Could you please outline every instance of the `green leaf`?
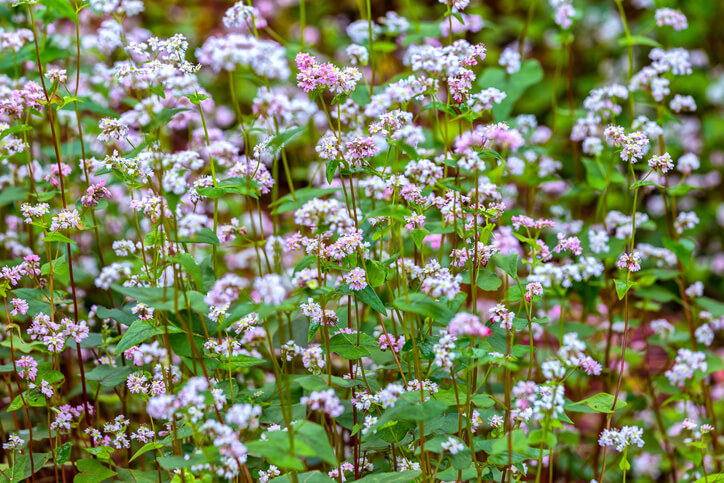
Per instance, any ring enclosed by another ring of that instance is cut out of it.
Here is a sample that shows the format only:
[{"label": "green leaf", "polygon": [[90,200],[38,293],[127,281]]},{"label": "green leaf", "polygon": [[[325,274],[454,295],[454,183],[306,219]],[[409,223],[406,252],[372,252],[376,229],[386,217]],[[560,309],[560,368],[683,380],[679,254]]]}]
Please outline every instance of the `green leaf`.
[{"label": "green leaf", "polygon": [[98,366],[86,374],[86,380],[95,381],[99,382],[102,386],[110,388],[115,387],[124,382],[129,375],[134,372],[134,368],[127,366],[118,367],[104,366]]},{"label": "green leaf", "polygon": [[428,230],[422,229],[415,229],[411,231],[411,235],[415,244],[419,250],[421,248],[424,238],[430,233]]},{"label": "green leaf", "polygon": [[339,463],[331,446],[328,439],[327,433],[323,427],[318,424],[308,421],[302,421],[294,425],[295,436],[303,441],[313,449],[316,456],[333,466],[338,466]]},{"label": "green leaf", "polygon": [[81,459],[76,462],[76,466],[81,473],[76,475],[74,479],[74,483],[99,483],[116,475],[116,472],[106,467],[99,461],[91,458],[90,458],[88,459]]},{"label": "green leaf", "polygon": [[172,260],[180,264],[194,281],[198,290],[203,291],[204,289],[203,279],[201,269],[192,255],[188,253],[182,253],[171,258]]},{"label": "green leaf", "polygon": [[327,162],[326,169],[326,176],[327,182],[331,184],[332,181],[340,164],[340,160],[331,160]]},{"label": "green leaf", "polygon": [[356,339],[355,335],[341,333],[333,336],[330,340],[330,350],[338,354],[342,357],[349,360],[355,360],[364,357],[370,357],[370,352],[365,347],[357,346],[352,339]]},{"label": "green leaf", "polygon": [[478,287],[486,291],[495,291],[502,285],[502,280],[490,271],[486,270],[480,270],[478,273],[476,282]]},{"label": "green leaf", "polygon": [[172,470],[189,467],[206,463],[207,461],[206,457],[201,454],[195,453],[187,457],[177,456],[176,455],[157,457],[158,464],[163,468],[167,470]]},{"label": "green leaf", "polygon": [[517,279],[517,271],[518,259],[519,257],[517,253],[513,253],[508,255],[496,254],[494,258],[498,267],[506,273],[515,279]]},{"label": "green leaf", "polygon": [[715,300],[710,298],[704,297],[700,297],[696,299],[696,303],[703,308],[712,314],[713,317],[719,317],[724,316],[724,303]]},{"label": "green leaf", "polygon": [[32,468],[34,468],[36,473],[40,470],[51,457],[51,453],[33,453],[32,457],[33,459],[33,464],[31,467],[31,462],[27,450],[22,454],[17,456],[12,467],[12,482],[19,482],[28,479],[33,473]]},{"label": "green leaf", "polygon": [[122,324],[130,326],[133,322],[137,320],[137,317],[131,314],[129,314],[119,309],[108,309],[104,307],[98,307],[96,314],[98,318],[105,319],[112,319]]},{"label": "green leaf", "polygon": [[709,474],[708,476],[702,477],[696,480],[694,483],[723,483],[724,481],[724,473],[717,473],[715,474]]},{"label": "green leaf", "polygon": [[55,457],[57,465],[62,465],[70,460],[71,451],[73,443],[71,442],[67,442],[55,448]]},{"label": "green leaf", "polygon": [[77,22],[77,14],[75,8],[70,4],[69,0],[40,0],[40,3],[53,10],[61,16],[69,19],[73,21],[73,22]]},{"label": "green leaf", "polygon": [[193,238],[183,238],[178,240],[179,242],[184,243],[203,243],[215,245],[219,245],[220,241],[215,233],[209,228],[203,228],[195,234]]},{"label": "green leaf", "polygon": [[45,396],[38,391],[33,389],[24,392],[20,395],[16,396],[8,407],[6,412],[12,412],[24,407],[24,402],[30,407],[43,407],[47,406],[47,400]]},{"label": "green leaf", "polygon": [[129,463],[135,460],[135,459],[149,451],[150,451],[164,447],[163,443],[157,442],[152,441],[147,443],[138,450],[129,461]]},{"label": "green leaf", "polygon": [[616,280],[615,283],[616,292],[619,300],[623,299],[631,288],[637,285],[637,282],[629,280],[628,282],[624,281]]},{"label": "green leaf", "polygon": [[0,207],[10,204],[23,199],[26,197],[26,189],[21,186],[10,186],[3,188],[0,192]]},{"label": "green leaf", "polygon": [[446,323],[450,321],[454,315],[454,312],[448,309],[446,305],[437,301],[425,294],[415,292],[409,294],[409,301],[404,295],[398,298],[392,303],[396,308],[404,312],[409,312],[416,313],[425,317],[430,317],[434,320],[439,322]]},{"label": "green leaf", "polygon": [[388,315],[387,314],[386,310],[380,298],[369,284],[362,290],[354,292],[356,298],[384,316]]},{"label": "green leaf", "polygon": [[272,137],[268,145],[271,149],[273,153],[275,153],[293,139],[304,132],[307,128],[307,124],[302,125],[285,131],[277,135]]},{"label": "green leaf", "polygon": [[[297,479],[299,483],[334,483],[338,480],[334,480],[325,474],[319,471],[318,470],[302,473],[297,474]],[[291,483],[292,481],[291,476],[286,475],[273,479],[274,483]]]},{"label": "green leaf", "polygon": [[64,243],[68,243],[77,244],[73,240],[58,232],[49,232],[45,237],[40,240],[46,243],[55,242]]},{"label": "green leaf", "polygon": [[115,353],[121,353],[135,346],[156,335],[163,334],[164,332],[164,327],[152,327],[148,321],[140,320],[135,320],[123,335],[120,341],[116,346]]},{"label": "green leaf", "polygon": [[506,93],[506,98],[499,104],[494,105],[492,111],[496,120],[503,120],[509,117],[517,100],[524,94],[527,89],[539,83],[543,78],[543,71],[538,61],[533,59],[522,62],[520,70],[514,74],[508,75],[503,69],[496,67],[490,67],[486,69],[480,77],[477,83],[481,88],[495,87]]},{"label": "green leaf", "polygon": [[628,471],[631,467],[630,463],[628,461],[627,457],[624,455],[619,463],[619,468],[623,471]]},{"label": "green leaf", "polygon": [[[615,412],[612,409],[615,396],[607,393],[600,393],[565,407],[566,410],[573,412],[587,412],[610,413]],[[620,398],[617,399],[615,411],[627,406],[627,403]]]},{"label": "green leaf", "polygon": [[[7,136],[13,134],[20,132],[28,131],[32,129],[32,127],[27,125],[22,124],[18,124],[11,127],[0,132],[0,140]],[[11,188],[13,187],[8,187]]]},{"label": "green leaf", "polygon": [[421,472],[418,470],[412,470],[408,471],[379,473],[369,475],[357,480],[357,483],[406,483],[414,480],[420,476]]},{"label": "green leaf", "polygon": [[639,35],[632,35],[630,40],[624,37],[620,38],[618,42],[620,46],[625,47],[639,45],[641,45],[653,47],[657,47],[661,48],[662,46],[659,42],[647,37]]},{"label": "green leaf", "polygon": [[366,260],[365,263],[368,280],[370,285],[375,288],[384,285],[386,277],[386,272],[383,265],[377,261],[371,260]]},{"label": "green leaf", "polygon": [[242,354],[233,356],[229,359],[223,358],[224,362],[218,367],[221,369],[236,369],[250,367],[265,363],[267,361],[260,359]]},{"label": "green leaf", "polygon": [[[275,465],[280,468],[301,471],[305,469],[304,464],[296,457],[289,454],[288,435],[277,435],[273,433],[268,433],[268,439],[264,440],[257,440],[246,443],[247,449],[250,454],[261,456],[267,459],[270,463]],[[280,440],[279,436],[284,436]]]}]

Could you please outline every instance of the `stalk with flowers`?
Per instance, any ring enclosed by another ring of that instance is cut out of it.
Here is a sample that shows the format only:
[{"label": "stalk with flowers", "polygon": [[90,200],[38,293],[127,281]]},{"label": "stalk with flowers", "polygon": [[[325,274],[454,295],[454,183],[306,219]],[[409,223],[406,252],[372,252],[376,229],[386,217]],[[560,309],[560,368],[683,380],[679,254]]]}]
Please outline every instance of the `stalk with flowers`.
[{"label": "stalk with flowers", "polygon": [[[187,2],[167,9],[139,0],[22,0],[0,4],[0,206],[2,222],[0,288],[5,316],[0,338],[1,481],[318,482],[393,482],[719,481],[723,370],[719,331],[724,327],[724,259],[719,242],[724,211],[717,188],[724,160],[716,134],[723,96],[717,96],[718,69],[708,69],[695,32],[708,29],[707,5],[655,6],[647,0],[519,2],[504,12],[466,0],[442,0],[422,6],[400,1],[394,10],[370,0],[351,8],[305,2],[240,1],[223,7]],[[579,64],[589,56],[608,68],[586,77]],[[713,85],[704,94],[698,85],[709,76]]]}]

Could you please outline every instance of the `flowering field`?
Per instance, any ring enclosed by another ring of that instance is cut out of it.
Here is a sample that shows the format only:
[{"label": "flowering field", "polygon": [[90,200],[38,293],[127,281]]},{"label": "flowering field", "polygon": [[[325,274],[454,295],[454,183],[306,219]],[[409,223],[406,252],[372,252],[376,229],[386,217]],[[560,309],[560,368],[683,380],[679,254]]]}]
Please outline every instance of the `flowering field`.
[{"label": "flowering field", "polygon": [[724,56],[721,2],[659,0],[377,1],[246,0],[242,2],[109,0],[0,0],[0,294],[4,310],[0,343],[0,482],[233,482],[328,483],[482,482],[724,482],[724,251],[724,210],[721,175],[724,165]]}]

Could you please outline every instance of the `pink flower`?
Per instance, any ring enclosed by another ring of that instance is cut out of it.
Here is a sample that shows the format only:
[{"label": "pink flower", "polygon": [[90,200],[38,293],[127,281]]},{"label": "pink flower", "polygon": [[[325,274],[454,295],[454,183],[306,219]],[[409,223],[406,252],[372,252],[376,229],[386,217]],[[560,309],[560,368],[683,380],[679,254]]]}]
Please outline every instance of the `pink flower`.
[{"label": "pink flower", "polygon": [[350,289],[354,291],[359,291],[364,289],[367,285],[366,278],[366,274],[363,268],[357,267],[349,272],[344,276],[344,280],[350,285]]}]

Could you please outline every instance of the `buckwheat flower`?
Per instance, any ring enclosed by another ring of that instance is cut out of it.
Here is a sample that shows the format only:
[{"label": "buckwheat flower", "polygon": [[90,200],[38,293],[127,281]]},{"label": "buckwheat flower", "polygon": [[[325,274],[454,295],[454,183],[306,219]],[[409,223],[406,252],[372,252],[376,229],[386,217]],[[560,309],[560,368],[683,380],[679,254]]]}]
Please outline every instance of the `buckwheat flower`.
[{"label": "buckwheat flower", "polygon": [[393,407],[405,391],[405,388],[401,384],[397,383],[390,383],[383,389],[379,391],[377,395],[377,399],[380,405],[385,408]]},{"label": "buckwheat flower", "polygon": [[209,312],[209,318],[215,322],[219,323],[219,322],[224,320],[227,314],[230,304],[227,303],[220,306],[211,306]]},{"label": "buckwheat flower", "polygon": [[486,325],[481,322],[480,318],[476,315],[464,312],[460,312],[454,316],[452,320],[449,322],[447,330],[449,334],[455,337],[465,335],[472,337],[486,337],[490,335],[491,331]]},{"label": "buckwheat flower", "polygon": [[450,334],[445,330],[440,330],[440,337],[438,343],[433,346],[433,352],[435,355],[434,363],[438,366],[447,369],[451,369],[453,366],[453,362],[455,355],[453,351],[455,347],[456,336]]},{"label": "buckwheat flower", "polygon": [[683,231],[694,228],[700,221],[696,213],[692,211],[693,212],[680,212],[674,224],[676,230],[680,235]]},{"label": "buckwheat flower", "polygon": [[513,74],[519,71],[521,66],[521,59],[520,55],[518,51],[509,47],[504,49],[500,56],[499,63],[500,66],[505,67],[506,72],[509,74]]},{"label": "buckwheat flower", "polygon": [[496,88],[490,87],[470,96],[467,102],[470,110],[478,114],[490,110],[494,107],[494,104],[500,104],[508,95]]},{"label": "buckwheat flower", "polygon": [[449,436],[448,440],[441,443],[441,448],[446,451],[447,451],[451,454],[455,455],[456,454],[464,449],[464,445],[457,439]]},{"label": "buckwheat flower", "polygon": [[229,408],[224,418],[227,423],[235,426],[240,429],[249,430],[254,430],[258,428],[260,423],[259,419],[262,413],[262,408],[259,406],[248,404],[235,404]]},{"label": "buckwheat flower", "polygon": [[580,256],[582,253],[582,248],[580,245],[580,240],[574,236],[566,238],[563,233],[557,233],[558,243],[554,250],[557,254],[563,251],[569,250],[575,255]]},{"label": "buckwheat flower", "polygon": [[276,274],[268,274],[264,276],[256,278],[254,282],[254,288],[259,294],[264,303],[272,305],[278,305],[282,303],[286,297],[287,293],[285,286],[281,277]]},{"label": "buckwheat flower", "polygon": [[81,222],[79,212],[75,209],[63,209],[56,215],[52,217],[52,221],[50,231],[54,231],[67,230],[79,227]]},{"label": "buckwheat flower", "polygon": [[446,267],[433,276],[426,277],[421,286],[421,291],[435,298],[443,296],[450,300],[454,299],[455,297],[461,291],[460,284],[463,278],[459,275],[452,275]]},{"label": "buckwheat flower", "polygon": [[602,365],[589,356],[585,356],[579,360],[579,364],[582,369],[589,375],[600,375],[602,369]]},{"label": "buckwheat flower", "polygon": [[72,172],[72,168],[68,165],[64,163],[60,163],[60,169],[57,164],[51,165],[51,172],[44,177],[45,180],[49,182],[52,186],[57,187],[59,186],[59,176],[66,177]]},{"label": "buckwheat flower", "polygon": [[668,152],[662,155],[653,155],[648,164],[650,168],[662,174],[666,174],[675,167]]},{"label": "buckwheat flower", "polygon": [[706,434],[711,432],[715,430],[714,426],[713,426],[709,424],[702,424],[700,428],[700,430],[702,434]]},{"label": "buckwheat flower", "polygon": [[86,321],[79,321],[76,323],[72,320],[68,318],[62,318],[60,325],[62,329],[65,336],[72,339],[76,342],[79,343],[88,337],[89,333],[89,328],[87,325]]},{"label": "buckwheat flower", "polygon": [[33,382],[29,383],[29,387],[32,389],[34,388],[41,392],[45,397],[49,399],[53,397],[54,391],[52,385],[46,380],[41,380],[40,386],[36,386]]},{"label": "buckwheat flower", "polygon": [[364,46],[356,44],[350,44],[345,50],[346,54],[350,59],[350,63],[353,65],[359,65],[364,66],[368,64],[369,59],[369,55],[367,50]]},{"label": "buckwheat flower", "polygon": [[697,107],[695,101],[691,95],[683,96],[679,94],[676,94],[669,103],[671,110],[677,113],[685,111],[691,112],[696,111]]},{"label": "buckwheat flower", "polygon": [[609,248],[608,244],[609,240],[609,237],[605,230],[592,228],[588,232],[589,244],[592,252],[597,254],[604,253],[608,252]]},{"label": "buckwheat flower", "polygon": [[386,351],[389,347],[394,353],[399,353],[405,343],[405,339],[403,335],[396,338],[394,336],[383,334],[379,335],[378,345],[381,351]]},{"label": "buckwheat flower", "polygon": [[3,444],[3,449],[7,451],[14,451],[22,446],[26,442],[16,434],[10,434],[7,442]]},{"label": "buckwheat flower", "polygon": [[679,10],[675,10],[670,8],[658,8],[655,13],[655,19],[658,27],[666,26],[670,26],[675,30],[680,31],[688,28],[688,24],[686,16]]},{"label": "buckwheat flower", "polygon": [[570,28],[572,24],[572,19],[575,17],[576,11],[572,4],[572,0],[549,0],[549,2],[555,9],[555,13],[554,20],[561,28],[566,29]]},{"label": "buckwheat flower", "polygon": [[364,269],[357,267],[347,273],[344,277],[345,282],[349,284],[351,290],[358,291],[363,290],[367,286],[366,275]]},{"label": "buckwheat flower", "polygon": [[367,434],[373,426],[377,423],[378,419],[378,418],[369,414],[365,416],[365,417],[363,425],[362,434]]},{"label": "buckwheat flower", "polygon": [[261,15],[257,8],[245,4],[243,1],[239,1],[226,11],[222,21],[225,27],[229,29],[233,29],[238,28],[246,30],[253,30],[252,25],[256,27],[256,29],[262,29],[267,26],[267,22]]},{"label": "buckwheat flower", "polygon": [[146,426],[146,424],[141,424],[136,432],[132,433],[131,438],[137,440],[142,443],[147,443],[154,440],[155,433],[151,429]]},{"label": "buckwheat flower", "polygon": [[329,389],[324,391],[314,391],[307,397],[303,397],[300,399],[300,403],[305,405],[312,410],[321,412],[333,418],[341,416],[344,412],[344,408],[341,404],[333,389]]},{"label": "buckwheat flower", "polygon": [[623,253],[618,260],[617,265],[619,269],[627,270],[631,272],[635,272],[640,270],[640,266],[641,258],[638,252],[634,251],[633,253]]},{"label": "buckwheat flower", "polygon": [[691,430],[696,430],[698,426],[696,422],[689,418],[686,418],[681,424],[684,429]]},{"label": "buckwheat flower", "polygon": [[35,381],[37,373],[37,367],[38,365],[34,358],[30,356],[22,356],[16,361],[16,365],[18,369],[18,376],[23,379],[26,379],[30,381]]},{"label": "buckwheat flower", "polygon": [[655,334],[665,338],[669,338],[674,334],[675,330],[674,326],[669,323],[666,319],[657,319],[652,321],[651,321],[650,325]]},{"label": "buckwheat flower", "polygon": [[700,281],[698,281],[686,288],[685,292],[688,297],[692,298],[699,297],[703,296],[704,284]]},{"label": "buckwheat flower", "polygon": [[133,16],[141,13],[144,9],[143,1],[139,0],[90,0],[90,7],[94,10],[110,16],[116,14],[116,15]]},{"label": "buckwheat flower", "polygon": [[104,198],[111,198],[111,194],[109,190],[105,186],[105,180],[101,180],[99,183],[90,185],[87,189],[85,195],[81,197],[81,202],[83,206],[88,207],[93,207],[98,205],[98,201]]},{"label": "buckwheat flower", "polygon": [[493,307],[489,309],[489,316],[491,320],[495,323],[500,323],[501,328],[508,330],[512,330],[512,325],[515,314],[507,309],[504,305],[498,304]]},{"label": "buckwheat flower", "polygon": [[695,371],[706,372],[708,367],[706,360],[706,355],[702,352],[695,352],[688,349],[679,349],[673,367],[666,371],[665,375],[672,385],[676,386],[683,389],[687,381],[693,378]]},{"label": "buckwheat flower", "polygon": [[146,394],[149,388],[147,384],[148,379],[147,376],[142,373],[136,373],[128,376],[127,382],[127,386],[129,390],[132,394],[140,394],[138,393]]},{"label": "buckwheat flower", "polygon": [[268,469],[259,471],[258,478],[259,483],[267,483],[276,477],[281,475],[281,471],[274,465],[270,465]]},{"label": "buckwheat flower", "polygon": [[122,119],[116,119],[107,117],[100,120],[99,125],[101,132],[98,136],[98,140],[105,143],[112,141],[118,141],[126,139],[128,136],[128,127]]},{"label": "buckwheat flower", "polygon": [[57,81],[61,84],[67,82],[67,74],[65,69],[61,69],[50,67],[45,71],[45,77],[53,82]]},{"label": "buckwheat flower", "polygon": [[46,203],[42,203],[31,205],[27,203],[23,203],[21,206],[21,213],[23,214],[25,223],[32,223],[34,218],[40,218],[49,212],[49,205]]},{"label": "buckwheat flower", "polygon": [[130,277],[132,274],[132,265],[128,262],[114,262],[102,269],[100,274],[94,281],[96,286],[105,290],[109,289],[111,284],[117,282],[124,277]]},{"label": "buckwheat flower", "polygon": [[526,289],[525,298],[529,304],[534,296],[542,296],[544,291],[542,285],[537,282],[531,282],[526,285]]},{"label": "buckwheat flower", "polygon": [[320,374],[326,363],[326,360],[322,348],[318,345],[313,345],[302,351],[302,358],[303,364],[306,369],[314,374]]},{"label": "buckwheat flower", "polygon": [[599,445],[603,447],[614,447],[619,452],[623,452],[624,449],[630,446],[638,446],[640,449],[645,444],[642,438],[643,434],[643,429],[636,426],[623,426],[620,430],[612,429],[605,429],[599,437]]},{"label": "buckwheat flower", "polygon": [[566,373],[566,369],[564,365],[560,361],[556,360],[549,360],[551,361],[546,361],[541,364],[541,369],[544,377],[549,380],[560,379],[564,377]]},{"label": "buckwheat flower", "polygon": [[640,160],[648,151],[649,147],[649,140],[643,132],[636,131],[624,137],[622,141],[622,148],[620,156],[622,160],[631,162],[633,164]]},{"label": "buckwheat flower", "polygon": [[697,155],[693,153],[687,153],[680,157],[677,163],[677,168],[682,174],[687,175],[691,174],[695,170],[699,169],[700,165],[699,159]]},{"label": "buckwheat flower", "polygon": [[677,48],[666,50],[657,47],[652,49],[649,54],[649,58],[653,61],[651,65],[657,72],[661,73],[670,71],[674,75],[689,75],[693,72],[691,62],[690,53],[685,49],[681,48]]},{"label": "buckwheat flower", "polygon": [[451,6],[452,11],[456,12],[460,12],[468,6],[471,0],[437,0],[442,4]]},{"label": "buckwheat flower", "polygon": [[502,427],[504,422],[504,418],[499,415],[495,414],[489,417],[488,423],[489,423],[491,427],[496,428],[500,428]]},{"label": "buckwheat flower", "polygon": [[11,316],[25,315],[29,309],[27,302],[23,299],[18,298],[14,298],[11,302],[13,309],[11,312]]},{"label": "buckwheat flower", "polygon": [[617,147],[621,146],[625,138],[624,128],[614,125],[610,125],[605,129],[604,134],[605,138],[608,144],[612,146]]},{"label": "buckwheat flower", "polygon": [[241,334],[246,332],[254,328],[258,324],[259,320],[258,314],[256,312],[252,312],[233,324],[232,327],[237,334]]},{"label": "buckwheat flower", "polygon": [[706,346],[710,346],[712,344],[715,335],[714,332],[709,324],[703,324],[696,329],[695,333],[695,337],[698,342]]},{"label": "buckwheat flower", "polygon": [[409,216],[405,216],[404,219],[406,223],[405,227],[411,230],[416,229],[420,229],[424,228],[424,224],[426,219],[425,215],[414,212]]},{"label": "buckwheat flower", "polygon": [[377,152],[377,149],[373,138],[360,136],[357,136],[346,144],[347,154],[350,159],[355,160],[352,164],[355,166],[361,166],[360,160],[365,158],[374,156]]}]

